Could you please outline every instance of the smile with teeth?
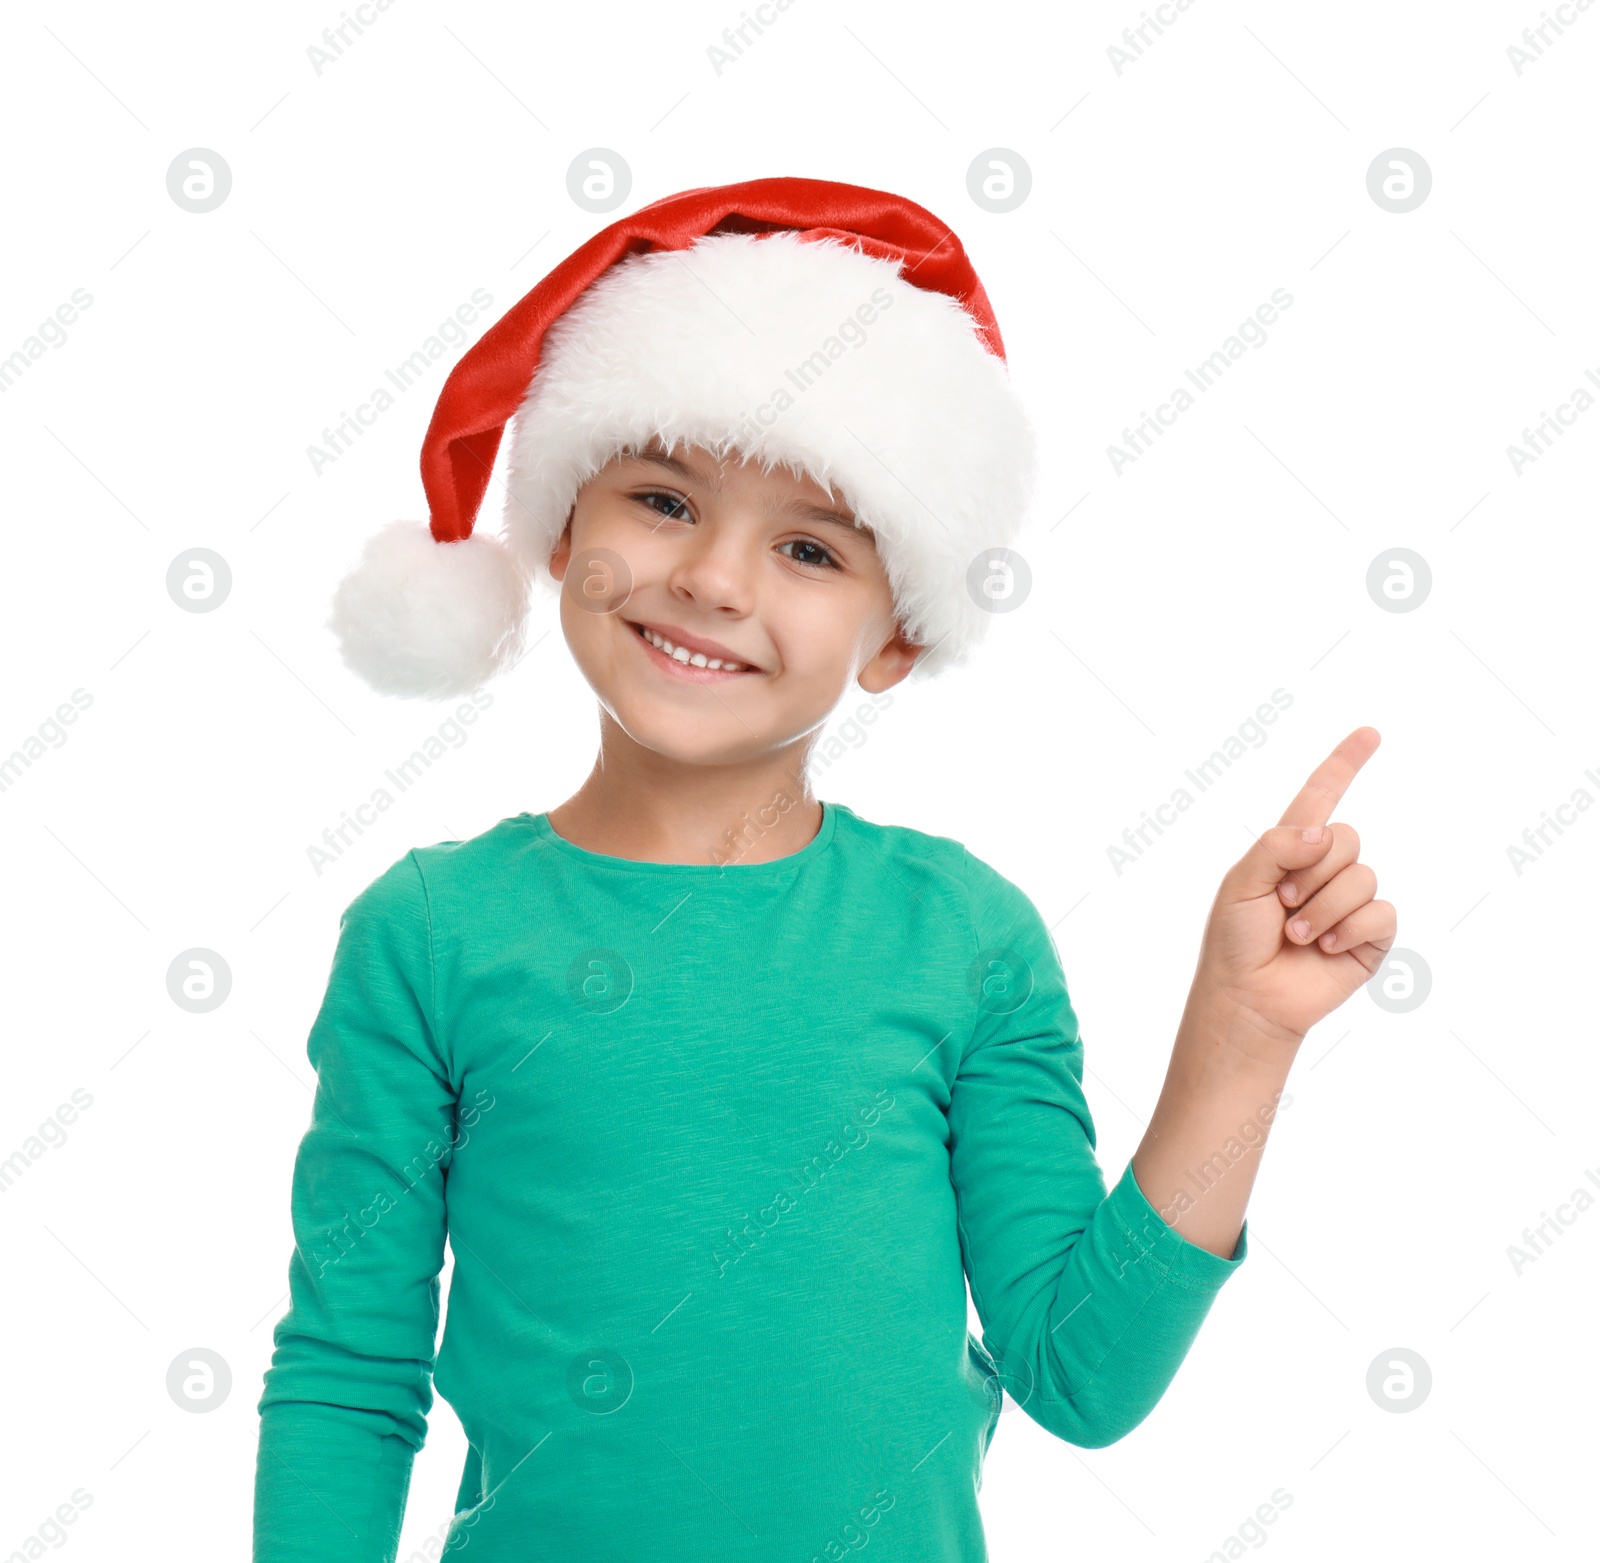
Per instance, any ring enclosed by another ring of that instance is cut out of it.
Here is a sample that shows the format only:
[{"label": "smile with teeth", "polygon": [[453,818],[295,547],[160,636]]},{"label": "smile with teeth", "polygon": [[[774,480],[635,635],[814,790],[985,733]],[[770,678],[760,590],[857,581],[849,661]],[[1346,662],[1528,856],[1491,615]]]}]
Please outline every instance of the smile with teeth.
[{"label": "smile with teeth", "polygon": [[750,665],[728,659],[709,658],[703,653],[689,651],[685,648],[676,646],[669,640],[643,625],[634,625],[640,636],[665,655],[685,665],[715,671],[722,671],[738,673],[756,671]]}]

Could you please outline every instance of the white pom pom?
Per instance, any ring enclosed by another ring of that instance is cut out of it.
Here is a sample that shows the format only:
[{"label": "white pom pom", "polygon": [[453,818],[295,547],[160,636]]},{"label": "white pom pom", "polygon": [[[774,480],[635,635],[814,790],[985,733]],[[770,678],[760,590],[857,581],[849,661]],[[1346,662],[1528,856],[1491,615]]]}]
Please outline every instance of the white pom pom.
[{"label": "white pom pom", "polygon": [[464,541],[437,543],[426,523],[396,520],[369,537],[359,561],[338,585],[327,625],[337,636],[345,663],[379,693],[412,698],[442,699],[468,693],[518,659],[527,614],[529,581],[524,569],[500,540],[477,532]]}]

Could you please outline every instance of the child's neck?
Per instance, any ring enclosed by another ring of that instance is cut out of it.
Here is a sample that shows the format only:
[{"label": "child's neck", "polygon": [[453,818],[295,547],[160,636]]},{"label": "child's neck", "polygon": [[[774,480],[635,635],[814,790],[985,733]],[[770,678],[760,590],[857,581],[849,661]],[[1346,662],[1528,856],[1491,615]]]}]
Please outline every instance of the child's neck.
[{"label": "child's neck", "polygon": [[588,778],[571,798],[547,812],[550,824],[561,837],[588,851],[640,861],[707,865],[754,864],[798,853],[819,833],[823,812],[804,775],[804,748],[780,751],[755,763],[726,766],[686,764],[625,741],[605,743]]}]

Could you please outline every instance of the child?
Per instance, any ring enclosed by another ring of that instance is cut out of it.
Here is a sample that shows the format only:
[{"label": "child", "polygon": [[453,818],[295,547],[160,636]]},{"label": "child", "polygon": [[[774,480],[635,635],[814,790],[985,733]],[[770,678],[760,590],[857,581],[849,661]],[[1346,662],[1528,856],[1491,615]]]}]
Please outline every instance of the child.
[{"label": "child", "polygon": [[[1325,822],[1378,735],[1358,728],[1223,881],[1151,1128],[1109,1193],[1081,1083],[1084,1049],[1052,936],[1024,892],[950,838],[870,822],[810,791],[806,757],[838,701],[961,660],[982,635],[987,578],[1024,519],[1033,452],[987,299],[954,234],[924,209],[882,192],[806,179],[771,179],[671,196],[604,230],[560,265],[469,351],[445,385],[422,455],[432,523],[384,528],[339,590],[333,620],[349,663],[386,693],[435,697],[469,692],[519,654],[529,577],[548,564],[567,641],[602,708],[595,770],[566,804],[405,854],[349,905],[308,1051],[320,1084],[294,1173],[292,1291],[262,1395],[255,1517],[256,1563],[392,1560],[435,1381],[471,1443],[445,1547],[482,1560],[834,1560],[871,1542],[884,1558],[975,1563],[986,1556],[976,1494],[1005,1389],[1042,1427],[1084,1448],[1114,1443],[1150,1414],[1246,1248],[1244,1210],[1272,1113],[1304,1033],[1369,978],[1396,932],[1348,827]],[[504,544],[472,530],[504,425],[515,415]],[[447,1327],[435,1359],[445,1241],[455,1255]],[[967,1333],[966,1282],[983,1325],[982,1346]]]}]

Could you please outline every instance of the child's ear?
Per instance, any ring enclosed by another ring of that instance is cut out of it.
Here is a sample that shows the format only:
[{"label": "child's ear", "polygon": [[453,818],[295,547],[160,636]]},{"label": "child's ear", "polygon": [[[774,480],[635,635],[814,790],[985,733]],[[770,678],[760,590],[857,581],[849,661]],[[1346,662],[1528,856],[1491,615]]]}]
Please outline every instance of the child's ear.
[{"label": "child's ear", "polygon": [[559,582],[563,581],[570,560],[572,543],[572,519],[575,505],[569,512],[560,538],[550,558],[549,565],[550,571],[554,579]]},{"label": "child's ear", "polygon": [[907,677],[924,647],[908,638],[901,624],[897,622],[893,634],[876,655],[862,670],[858,677],[858,684],[869,693],[878,693],[893,687]]}]

